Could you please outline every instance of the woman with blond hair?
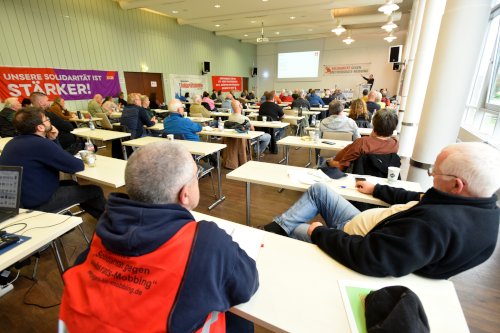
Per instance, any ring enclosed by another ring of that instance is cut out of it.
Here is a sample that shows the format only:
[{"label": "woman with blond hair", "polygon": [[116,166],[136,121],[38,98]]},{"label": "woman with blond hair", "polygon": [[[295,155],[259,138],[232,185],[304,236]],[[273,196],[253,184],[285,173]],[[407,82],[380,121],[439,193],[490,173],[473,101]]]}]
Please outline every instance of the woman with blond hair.
[{"label": "woman with blond hair", "polygon": [[360,128],[371,128],[371,117],[367,109],[366,104],[362,99],[356,99],[351,102],[349,114],[349,118],[353,119],[356,123],[359,129]]}]

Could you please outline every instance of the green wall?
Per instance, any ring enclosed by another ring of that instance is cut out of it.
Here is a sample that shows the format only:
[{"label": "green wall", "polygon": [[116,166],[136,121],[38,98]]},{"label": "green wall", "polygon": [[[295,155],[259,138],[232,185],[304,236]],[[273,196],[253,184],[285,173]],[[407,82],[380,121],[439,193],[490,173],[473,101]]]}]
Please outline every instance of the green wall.
[{"label": "green wall", "polygon": [[[50,67],[73,69],[119,70],[121,88],[125,90],[123,71],[141,72],[141,64],[146,64],[149,68],[149,72],[163,73],[165,96],[169,96],[168,74],[201,75],[202,61],[211,61],[211,74],[249,77],[251,69],[256,61],[256,46],[225,37],[217,37],[211,32],[188,26],[179,26],[174,19],[141,10],[122,10],[116,1],[109,0],[0,0],[0,66]],[[68,103],[69,109],[86,109],[87,101],[77,101]],[[248,85],[254,85],[252,77]]]}]

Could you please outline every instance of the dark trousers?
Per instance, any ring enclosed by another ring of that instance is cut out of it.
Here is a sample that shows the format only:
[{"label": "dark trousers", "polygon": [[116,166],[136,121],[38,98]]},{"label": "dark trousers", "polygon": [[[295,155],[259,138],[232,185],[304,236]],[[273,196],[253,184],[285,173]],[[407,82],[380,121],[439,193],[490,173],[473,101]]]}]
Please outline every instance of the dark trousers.
[{"label": "dark trousers", "polygon": [[79,204],[83,209],[95,218],[98,219],[104,211],[106,202],[102,189],[98,186],[94,185],[81,185],[71,180],[62,180],[58,188],[47,202],[37,207],[31,209],[55,213],[75,204]]},{"label": "dark trousers", "polygon": [[225,313],[226,317],[226,332],[229,333],[253,333],[254,331],[254,327],[253,323],[234,314],[228,311]]}]

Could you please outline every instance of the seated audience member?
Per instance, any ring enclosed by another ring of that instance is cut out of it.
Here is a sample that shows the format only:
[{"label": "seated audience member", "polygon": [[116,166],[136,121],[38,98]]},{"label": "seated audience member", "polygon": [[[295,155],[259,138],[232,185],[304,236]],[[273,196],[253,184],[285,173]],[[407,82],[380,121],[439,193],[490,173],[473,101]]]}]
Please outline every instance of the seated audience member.
[{"label": "seated audience member", "polygon": [[366,103],[368,99],[368,95],[369,91],[368,89],[364,89],[362,92],[362,97],[361,99]]},{"label": "seated audience member", "polygon": [[376,94],[375,103],[377,103],[380,107],[380,109],[382,109],[386,108],[386,103],[381,101],[382,97],[382,94],[381,93],[377,91]]},{"label": "seated audience member", "polygon": [[170,114],[164,121],[164,134],[183,135],[185,140],[196,141],[200,141],[198,134],[202,129],[201,125],[192,121],[184,116],[185,111],[184,106],[180,100],[174,99],[169,102],[168,107]]},{"label": "seated audience member", "polygon": [[145,109],[147,114],[149,118],[153,118],[155,116],[155,112],[151,110],[150,105],[150,101],[148,96],[146,95],[140,95],[141,103],[141,107]]},{"label": "seated audience member", "polygon": [[300,91],[297,98],[292,102],[291,107],[293,109],[301,109],[299,108],[310,110],[311,106],[308,100],[305,99],[306,94],[305,91]]},{"label": "seated audience member", "polygon": [[93,99],[89,101],[88,106],[88,111],[91,115],[93,117],[97,117],[96,113],[105,113],[105,111],[102,107],[103,100],[102,95],[98,94],[94,95]]},{"label": "seated audience member", "polygon": [[0,112],[0,137],[12,137],[16,135],[16,131],[13,123],[13,119],[17,111],[21,109],[22,106],[17,97],[11,97],[4,100],[4,107]]},{"label": "seated audience member", "polygon": [[156,117],[150,118],[145,108],[142,107],[141,102],[141,95],[137,93],[130,93],[127,97],[127,104],[124,108],[122,112],[121,125],[125,126],[131,134],[131,138],[133,139],[142,137],[147,135],[144,132],[144,126],[148,127],[152,126],[157,123]]},{"label": "seated audience member", "polygon": [[285,103],[292,103],[294,100],[289,91],[287,90],[285,90],[284,94],[283,92],[283,97],[280,97],[282,102]]},{"label": "seated audience member", "polygon": [[[60,308],[59,331],[78,332],[146,332],[227,332],[245,332],[253,329],[253,324],[246,321],[239,327],[232,326],[235,315],[228,312],[231,307],[248,301],[259,287],[257,264],[232,239],[227,233],[212,222],[206,221],[197,222],[191,213],[199,203],[198,169],[189,152],[177,142],[159,142],[145,146],[134,153],[127,162],[125,177],[127,193],[111,193],[105,212],[97,223],[95,235],[88,250],[80,256],[76,264],[64,273],[65,287]],[[135,290],[132,295],[124,287]]]},{"label": "seated audience member", "polygon": [[[234,122],[240,124],[248,123],[249,127],[249,130],[254,131],[254,126],[250,123],[250,119],[242,114],[242,108],[241,103],[237,100],[233,100],[232,106],[234,113],[229,116],[228,119],[229,122]],[[254,148],[257,154],[257,143],[259,146],[258,151],[262,156],[269,143],[271,139],[271,134],[265,133],[254,140],[258,140],[258,141]]]},{"label": "seated audience member", "polygon": [[325,104],[321,98],[314,92],[316,91],[311,91],[310,96],[309,94],[308,100],[311,106],[315,106],[313,105],[320,106],[324,106]]},{"label": "seated audience member", "polygon": [[251,90],[247,97],[248,100],[255,100],[256,96],[255,97],[255,93],[252,89],[252,92]]},{"label": "seated audience member", "polygon": [[30,98],[23,98],[21,102],[22,108],[28,107],[31,106],[31,102]]},{"label": "seated audience member", "polygon": [[367,110],[366,105],[364,101],[360,99],[357,99],[352,101],[350,105],[350,109],[348,117],[354,120],[359,128],[372,128],[371,122],[371,118],[372,118],[370,114]]},{"label": "seated audience member", "polygon": [[364,154],[386,154],[397,153],[398,149],[398,141],[392,137],[393,133],[398,123],[398,118],[396,112],[391,109],[385,109],[376,113],[373,119],[373,130],[370,135],[359,138],[336,154],[335,158],[327,160],[326,162],[328,166],[335,167],[344,170],[349,166],[351,162],[355,160],[360,156]]},{"label": "seated audience member", "polygon": [[121,90],[120,93],[119,93],[117,101],[118,105],[119,106],[123,107],[127,105],[127,101],[124,98],[124,94]]},{"label": "seated audience member", "polygon": [[149,96],[149,102],[150,100],[149,108],[153,110],[161,108],[160,107],[160,103],[155,92],[152,92]]},{"label": "seated audience member", "polygon": [[223,99],[224,101],[224,96],[221,90],[220,89],[217,93],[217,96],[215,100],[218,102],[222,103]]},{"label": "seated audience member", "polygon": [[[77,118],[76,114],[73,114],[68,111],[65,107],[65,101],[62,97],[58,96],[56,96],[52,104],[48,110],[52,113],[56,115],[60,118],[66,121],[68,121],[73,120]],[[56,124],[52,124],[55,125],[60,131],[60,129]]]},{"label": "seated audience member", "polygon": [[48,97],[45,93],[41,92],[33,92],[30,96],[31,104],[33,107],[40,108],[44,111],[45,111],[50,107],[50,103]]},{"label": "seated audience member", "polygon": [[[264,228],[314,243],[336,260],[359,273],[374,276],[402,276],[413,273],[430,278],[445,279],[476,266],[487,260],[493,252],[498,238],[499,210],[496,206],[497,197],[495,193],[500,185],[500,179],[495,175],[500,168],[499,151],[486,144],[477,142],[453,144],[441,150],[428,174],[433,177],[433,187],[424,193],[412,192],[403,189],[361,181],[355,182],[359,192],[371,195],[393,205],[388,208],[377,208],[360,212],[347,201],[325,184],[315,184],[287,211]],[[319,212],[325,220],[327,227],[318,222],[307,224]]]},{"label": "seated audience member", "polygon": [[282,102],[282,101],[276,92],[275,93],[274,98],[274,102],[277,104],[281,104]]},{"label": "seated audience member", "polygon": [[73,181],[59,181],[59,172],[72,173],[84,170],[83,162],[62,149],[58,143],[54,142],[58,135],[58,129],[52,125],[42,108],[29,107],[18,111],[15,116],[13,123],[19,135],[7,143],[0,157],[0,165],[23,166],[21,200],[22,208],[51,212],[57,212],[69,206],[79,203],[82,208],[95,218],[99,217],[104,210],[105,201],[102,189],[94,185],[80,185]]},{"label": "seated audience member", "polygon": [[102,105],[102,109],[104,110],[106,115],[109,117],[112,113],[117,112],[119,111],[118,106],[113,100],[111,96],[106,96],[104,100]]},{"label": "seated audience member", "polygon": [[367,98],[366,107],[371,116],[373,116],[375,112],[376,112],[381,109],[380,105],[376,102],[377,94],[377,92],[375,91],[370,91]]},{"label": "seated audience member", "polygon": [[360,139],[360,133],[355,121],[343,114],[343,105],[340,101],[337,100],[330,102],[328,111],[330,116],[321,121],[320,126],[320,130],[322,133],[327,132],[347,132],[352,133],[352,140]]},{"label": "seated audience member", "polygon": [[212,91],[212,94],[210,96],[211,99],[215,101],[217,98],[217,92],[214,88]]},{"label": "seated audience member", "polygon": [[262,116],[267,116],[268,120],[277,121],[281,119],[283,117],[284,113],[281,107],[274,102],[275,94],[274,90],[270,92],[266,92],[265,97],[266,100],[260,105],[259,110],[259,115]]},{"label": "seated audience member", "polygon": [[260,99],[260,103],[264,103],[266,100],[266,95],[268,92],[269,91],[265,91],[261,97]]},{"label": "seated audience member", "polygon": [[196,95],[195,94],[193,103],[190,108],[190,116],[193,117],[197,117],[210,118],[212,113],[208,110],[202,105],[201,106],[202,100],[200,96],[201,95]]},{"label": "seated audience member", "polygon": [[333,99],[332,95],[330,90],[327,89],[323,94],[323,96],[321,96],[321,98],[324,103],[324,105],[329,105],[330,103]]},{"label": "seated audience member", "polygon": [[341,89],[335,89],[334,93],[332,95],[332,99],[335,100],[341,100],[345,101],[347,100],[345,96],[342,92]]},{"label": "seated audience member", "polygon": [[385,103],[386,106],[390,106],[391,105],[391,101],[387,98],[387,90],[383,89],[381,89],[380,92],[382,96],[381,98],[381,102]]},{"label": "seated audience member", "polygon": [[208,104],[210,109],[209,110],[209,111],[213,111],[217,108],[215,108],[215,103],[209,96],[208,92],[204,91],[203,94],[202,102],[204,102]]},{"label": "seated audience member", "polygon": [[231,104],[234,99],[233,95],[231,93],[227,93],[225,98],[222,102],[221,108],[225,109],[229,109],[231,113],[233,112]]},{"label": "seated audience member", "polygon": [[[62,148],[68,152],[73,155],[77,154],[80,150],[85,149],[85,145],[83,140],[71,133],[75,128],[73,124],[66,120],[60,117],[59,114],[54,112],[54,103],[46,112],[46,116],[49,118],[51,125],[56,127],[58,131],[57,139]],[[62,98],[62,104],[64,107],[64,101]]]}]

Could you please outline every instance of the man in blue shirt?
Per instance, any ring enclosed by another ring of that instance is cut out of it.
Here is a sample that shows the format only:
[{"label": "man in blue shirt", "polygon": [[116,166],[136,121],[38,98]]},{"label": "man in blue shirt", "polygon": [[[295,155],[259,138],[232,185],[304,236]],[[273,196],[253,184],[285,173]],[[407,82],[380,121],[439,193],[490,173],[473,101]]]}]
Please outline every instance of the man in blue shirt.
[{"label": "man in blue shirt", "polygon": [[144,136],[144,126],[148,127],[152,126],[157,123],[156,117],[153,116],[151,119],[147,113],[145,108],[142,107],[141,99],[141,95],[137,93],[130,93],[127,98],[127,104],[124,108],[121,119],[121,124],[127,127],[131,134],[131,139],[139,138]]},{"label": "man in blue shirt", "polygon": [[21,197],[21,206],[25,208],[49,212],[58,212],[74,204],[78,204],[97,220],[104,210],[105,201],[102,189],[95,185],[80,185],[72,180],[59,181],[59,172],[70,173],[75,173],[84,169],[84,163],[64,150],[57,141],[58,131],[51,123],[42,108],[30,107],[18,111],[15,116],[13,122],[19,135],[7,143],[0,157],[0,165],[23,166],[23,171]]},{"label": "man in blue shirt", "polygon": [[323,101],[320,97],[321,96],[316,95],[315,91],[312,91],[309,97],[308,96],[308,100],[311,106],[315,106],[319,105],[324,106],[325,104]]},{"label": "man in blue shirt", "polygon": [[232,108],[232,102],[234,99],[233,95],[231,93],[227,93],[224,101],[222,101],[221,108],[225,109],[229,109],[232,114],[234,111]]},{"label": "man in blue shirt", "polygon": [[169,102],[168,107],[170,114],[164,121],[164,133],[167,134],[182,135],[185,140],[196,141],[200,141],[199,136],[196,134],[201,131],[202,127],[200,124],[192,122],[189,118],[184,117],[185,111],[184,106],[181,101],[177,99],[174,99]]}]

